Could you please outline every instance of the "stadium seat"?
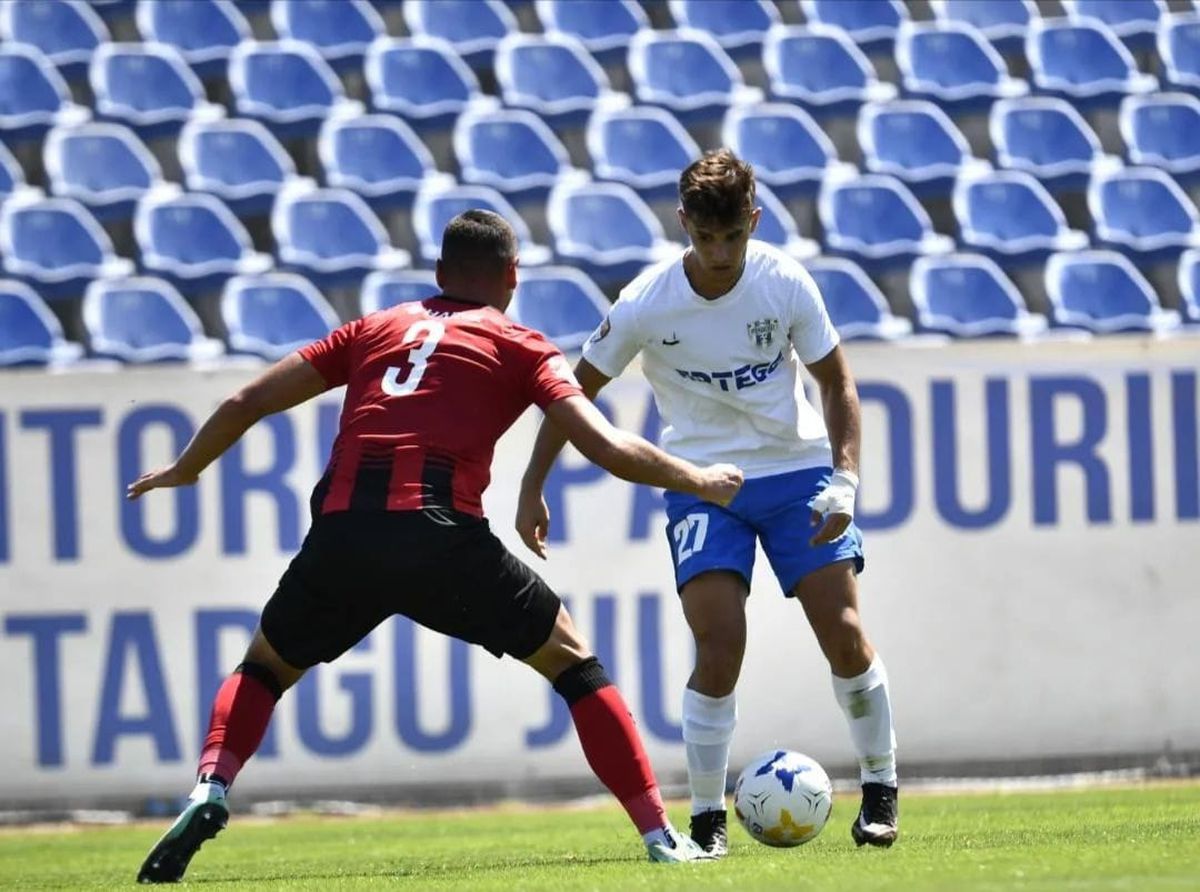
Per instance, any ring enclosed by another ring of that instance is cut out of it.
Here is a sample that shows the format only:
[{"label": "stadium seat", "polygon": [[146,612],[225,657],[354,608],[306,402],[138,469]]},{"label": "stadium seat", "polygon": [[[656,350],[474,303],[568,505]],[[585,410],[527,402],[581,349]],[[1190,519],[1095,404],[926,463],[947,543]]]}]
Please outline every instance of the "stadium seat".
[{"label": "stadium seat", "polygon": [[432,155],[426,146],[402,119],[389,115],[378,114],[329,119],[322,128],[318,142],[318,150],[327,185],[348,189],[360,195],[376,210],[409,205],[418,188],[428,179],[454,180],[449,174],[439,173]]},{"label": "stadium seat", "polygon": [[52,126],[77,124],[90,119],[90,110],[72,103],[69,88],[57,70],[41,52],[28,45],[12,43],[0,43],[0,130],[9,144],[38,139]]},{"label": "stadium seat", "polygon": [[580,125],[594,110],[622,108],[629,105],[629,96],[612,91],[607,75],[577,39],[564,35],[536,35],[516,33],[508,35],[497,44],[495,52],[495,74],[506,106],[532,110],[553,127]]},{"label": "stadium seat", "polygon": [[233,0],[139,0],[136,13],[138,29],[144,40],[172,45],[200,78],[224,77],[231,50],[244,40],[252,39],[251,27]]},{"label": "stadium seat", "polygon": [[571,267],[551,266],[522,272],[508,313],[519,323],[543,333],[562,351],[578,350],[597,328],[607,315],[610,303],[594,282],[581,272]]},{"label": "stadium seat", "polygon": [[1122,103],[1119,117],[1121,134],[1126,146],[1130,163],[1137,165],[1148,165],[1166,170],[1182,182],[1195,179],[1200,173],[1200,99],[1185,93],[1161,93],[1142,97],[1127,97]]},{"label": "stadium seat", "polygon": [[361,310],[363,315],[387,309],[398,304],[414,301],[422,301],[441,293],[432,270],[405,270],[401,271],[373,272],[364,279],[361,290]]},{"label": "stadium seat", "polygon": [[668,111],[652,106],[637,106],[615,111],[598,110],[591,118],[587,132],[587,144],[594,176],[599,179],[626,183],[646,200],[669,199],[676,195],[680,170],[701,156],[701,150],[689,133]]},{"label": "stadium seat", "polygon": [[642,30],[631,39],[628,57],[628,67],[638,102],[668,108],[686,125],[718,118],[730,107],[759,101],[763,97],[760,90],[745,85],[741,71],[711,35],[691,29],[673,30]]},{"label": "stadium seat", "polygon": [[179,136],[177,149],[186,184],[191,191],[212,193],[222,200],[238,216],[254,216],[268,212],[280,188],[297,174],[290,156],[274,136],[260,122],[244,119],[228,119],[206,123],[196,122],[185,125]]},{"label": "stadium seat", "polygon": [[368,48],[364,64],[364,74],[370,90],[372,108],[398,114],[416,128],[445,129],[467,108],[489,108],[498,105],[495,99],[484,95],[474,73],[455,52],[450,44],[439,38],[417,36],[409,38],[380,37]]},{"label": "stadium seat", "polygon": [[752,237],[775,246],[784,251],[797,260],[806,261],[819,253],[820,249],[819,243],[801,236],[795,220],[787,208],[765,183],[758,182],[756,186],[756,201],[761,210],[759,222]]},{"label": "stadium seat", "polygon": [[1200,250],[1194,249],[1185,252],[1181,255],[1177,270],[1178,278],[1178,285],[1181,297],[1181,308],[1184,319],[1191,324],[1200,324]]},{"label": "stadium seat", "polygon": [[31,282],[43,297],[52,298],[78,296],[88,281],[97,277],[127,275],[134,269],[130,260],[115,255],[109,236],[91,214],[76,200],[44,197],[33,190],[12,196],[0,206],[0,260],[7,274]]},{"label": "stadium seat", "polygon": [[35,291],[26,284],[15,280],[0,280],[0,367],[35,365],[59,366],[71,363],[83,355],[83,346],[65,340],[60,321]]},{"label": "stadium seat", "polygon": [[928,214],[909,190],[896,178],[884,175],[844,176],[840,174],[826,178],[818,198],[818,213],[824,229],[826,247],[836,253],[850,255],[862,262],[882,266],[904,262],[918,255],[934,255],[948,253],[953,247],[952,239],[934,232]]},{"label": "stadium seat", "polygon": [[1119,160],[1104,154],[1099,138],[1079,112],[1065,100],[1052,97],[1031,97],[1020,99],[999,101],[992,106],[989,122],[989,132],[999,166],[1026,172],[1036,177],[1053,192],[1083,189],[1094,167],[1117,164]]},{"label": "stadium seat", "polygon": [[99,15],[87,4],[78,0],[58,0],[52,3],[41,0],[9,0],[0,5],[0,39],[10,42],[26,44],[38,48],[65,77],[72,80],[83,75],[96,47],[110,39],[109,30]]},{"label": "stadium seat", "polygon": [[1050,252],[1082,249],[1088,246],[1088,234],[1069,228],[1064,212],[1038,180],[1024,171],[1006,170],[961,177],[954,188],[953,202],[962,244],[973,249],[986,252],[1003,263],[1021,263],[1042,259]]},{"label": "stadium seat", "polygon": [[814,115],[855,113],[863,102],[891,100],[898,95],[895,86],[879,79],[869,58],[840,28],[811,22],[808,26],[775,25],[768,31],[763,44],[763,65],[768,78],[768,92],[773,99],[799,103]]},{"label": "stadium seat", "polygon": [[345,97],[341,81],[312,45],[298,41],[285,40],[276,42],[244,42],[232,51],[229,64],[229,82],[238,114],[260,121],[282,138],[307,137],[315,134],[326,119],[339,116],[349,117],[362,112],[361,104]]},{"label": "stadium seat", "polygon": [[986,105],[997,99],[1022,96],[1028,93],[1028,83],[1009,76],[1006,64],[998,52],[975,27],[961,22],[908,22],[900,28],[896,44],[896,61],[901,73],[903,90],[914,97],[930,99],[950,109],[968,109],[977,105]]},{"label": "stadium seat", "polygon": [[326,61],[337,70],[360,67],[365,52],[376,37],[388,33],[382,15],[366,0],[273,0],[271,8],[271,20],[276,33],[280,38],[297,40],[313,46]]},{"label": "stadium seat", "polygon": [[203,193],[185,193],[176,186],[170,185],[147,193],[138,203],[134,218],[134,233],[141,255],[141,265],[148,272],[166,278],[185,294],[190,296],[219,288],[229,276],[266,271],[272,264],[271,257],[254,251],[250,237],[240,220],[217,197]]},{"label": "stadium seat", "polygon": [[359,195],[344,189],[318,188],[309,183],[297,183],[280,191],[270,218],[281,263],[315,279],[321,286],[334,286],[361,279],[371,271],[407,268],[412,260],[407,251],[391,246],[387,230]]},{"label": "stadium seat", "polygon": [[714,36],[721,47],[735,59],[759,55],[766,30],[782,21],[778,9],[771,0],[669,0],[668,7],[678,26],[704,31]]},{"label": "stadium seat", "polygon": [[901,25],[909,20],[908,8],[901,0],[801,0],[800,4],[806,22],[834,26],[846,32],[853,41],[868,52],[890,50]]},{"label": "stadium seat", "polygon": [[1200,247],[1200,216],[1195,205],[1169,174],[1152,166],[1099,171],[1094,175],[1088,190],[1088,207],[1094,223],[1096,239],[1107,246],[1146,255],[1172,255],[1185,248]]},{"label": "stadium seat", "polygon": [[100,117],[126,124],[136,130],[144,140],[175,133],[189,120],[214,121],[224,116],[223,107],[206,101],[202,84],[175,49],[165,44],[141,43],[110,43],[101,45],[93,55],[89,72],[89,81],[96,100],[96,111]]},{"label": "stadium seat", "polygon": [[993,260],[978,254],[954,254],[944,257],[916,259],[910,274],[909,292],[913,300],[919,331],[947,334],[957,338],[968,338],[1003,335],[1014,336],[1031,336],[1045,331],[1049,324],[1047,318],[1029,312],[1018,289]]},{"label": "stadium seat", "polygon": [[1130,331],[1169,331],[1179,326],[1178,313],[1162,309],[1155,291],[1142,274],[1127,257],[1115,251],[1096,250],[1055,254],[1046,262],[1045,285],[1051,308],[1051,319],[1054,325],[1084,329],[1097,334]]},{"label": "stadium seat", "polygon": [[505,35],[521,30],[518,21],[508,6],[499,0],[407,0],[402,7],[404,17],[409,33],[415,36],[426,35],[441,38],[449,42],[457,54],[472,68],[491,66],[496,45]]},{"label": "stadium seat", "polygon": [[560,33],[576,37],[601,65],[623,62],[631,37],[640,30],[650,28],[649,20],[638,0],[537,0],[535,7],[546,34]]},{"label": "stadium seat", "polygon": [[1075,104],[1114,104],[1119,96],[1145,94],[1155,91],[1158,85],[1155,76],[1140,72],[1129,50],[1100,22],[1094,19],[1064,20],[1036,20],[1031,24],[1026,41],[1026,53],[1030,64],[1032,80],[1038,91],[1067,98]]},{"label": "stadium seat", "polygon": [[1069,18],[1076,22],[1092,19],[1099,20],[1131,49],[1140,50],[1152,46],[1158,25],[1168,9],[1164,0],[1064,0],[1063,5]]},{"label": "stadium seat", "polygon": [[417,193],[412,212],[412,226],[418,242],[418,248],[422,262],[432,266],[440,256],[442,233],[451,219],[469,209],[478,208],[497,213],[511,224],[517,237],[522,266],[535,266],[549,263],[553,255],[548,247],[534,243],[528,225],[503,195],[491,187],[474,185],[457,185],[450,181],[439,180],[428,183]]},{"label": "stadium seat", "polygon": [[0,204],[11,195],[32,188],[27,185],[23,168],[1,141],[0,144]]},{"label": "stadium seat", "polygon": [[217,358],[225,352],[223,342],[205,336],[200,319],[175,288],[165,281],[148,276],[93,281],[89,286],[82,302],[82,318],[92,353],[127,363],[151,363],[167,361],[199,361]]},{"label": "stadium seat", "polygon": [[931,0],[933,12],[939,22],[946,23],[954,22],[966,24],[977,28],[1002,54],[1023,52],[1025,35],[1031,22],[1041,16],[1034,0]]},{"label": "stadium seat", "polygon": [[1200,93],[1200,12],[1194,13],[1182,13],[1163,17],[1158,28],[1157,47],[1164,78],[1167,84],[1176,89],[1184,89],[1194,93]]},{"label": "stadium seat", "polygon": [[237,276],[228,281],[221,297],[221,314],[228,333],[229,348],[234,352],[256,355],[270,361],[276,361],[308,344],[325,337],[339,325],[339,319],[327,301],[309,280],[300,275],[278,272],[255,276]]},{"label": "stadium seat", "polygon": [[69,128],[54,128],[48,135],[43,148],[44,165],[52,193],[80,201],[99,219],[127,219],[132,215],[135,204],[145,192],[163,181],[158,161],[146,146],[126,127],[116,124],[93,122]]},{"label": "stadium seat", "polygon": [[966,137],[939,106],[925,100],[906,100],[880,104],[866,104],[860,111],[857,128],[858,141],[863,153],[865,169],[873,173],[891,174],[905,182],[918,194],[948,194],[957,175],[975,175],[990,168],[988,162],[974,157]]},{"label": "stadium seat", "polygon": [[724,122],[722,142],[733,149],[740,157],[754,165],[756,179],[768,185],[785,200],[801,195],[814,195],[827,171],[840,166],[836,149],[828,136],[807,113],[798,107],[787,103],[767,103],[729,108]]},{"label": "stadium seat", "polygon": [[568,152],[557,136],[544,121],[532,112],[518,108],[467,113],[460,116],[454,130],[453,143],[463,182],[494,187],[514,202],[543,199],[551,187],[563,177],[587,177],[584,173],[571,167]]},{"label": "stadium seat", "polygon": [[806,261],[805,266],[817,285],[831,320],[843,340],[891,340],[905,336],[913,332],[910,321],[892,313],[883,294],[866,273],[855,263],[844,258],[825,256]]},{"label": "stadium seat", "polygon": [[577,266],[602,287],[626,283],[646,265],[671,256],[680,249],[679,245],[666,241],[661,224],[649,207],[628,186],[618,183],[583,183],[561,182],[551,191],[547,208],[547,221],[554,240],[554,250],[559,262]]}]

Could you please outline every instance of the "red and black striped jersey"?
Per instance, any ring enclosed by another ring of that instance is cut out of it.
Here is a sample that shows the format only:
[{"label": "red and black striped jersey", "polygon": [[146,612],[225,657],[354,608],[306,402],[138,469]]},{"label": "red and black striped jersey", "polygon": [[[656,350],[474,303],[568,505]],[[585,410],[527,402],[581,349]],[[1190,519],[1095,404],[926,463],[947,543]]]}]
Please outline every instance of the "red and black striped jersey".
[{"label": "red and black striped jersey", "polygon": [[482,494],[490,480],[490,467],[496,441],[532,403],[544,409],[551,402],[582,393],[564,356],[539,333],[511,321],[496,308],[440,296],[423,301],[407,303],[352,321],[325,338],[301,349],[300,356],[315,367],[330,387],[347,386],[338,433],[326,471],[313,493],[313,513],[365,510],[413,510],[442,507],[482,517]]}]

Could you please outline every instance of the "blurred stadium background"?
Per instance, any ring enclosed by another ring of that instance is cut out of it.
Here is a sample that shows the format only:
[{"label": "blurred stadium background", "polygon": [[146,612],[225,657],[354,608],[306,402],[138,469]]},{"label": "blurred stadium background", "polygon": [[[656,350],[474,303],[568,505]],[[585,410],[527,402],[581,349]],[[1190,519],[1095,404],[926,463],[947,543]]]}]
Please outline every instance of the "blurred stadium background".
[{"label": "blurred stadium background", "polygon": [[[492,207],[511,221],[522,239],[522,280],[511,314],[575,351],[634,273],[681,246],[674,190],[679,170],[704,149],[727,144],[756,165],[764,217],[757,234],[803,260],[818,282],[861,384],[865,420],[862,524],[869,534],[863,610],[892,671],[903,765],[908,778],[1116,770],[1131,776],[1190,774],[1200,763],[1200,717],[1196,705],[1200,501],[1197,380],[1200,350],[1200,6],[1176,0],[1,0],[0,19],[0,665],[1,799],[16,808],[149,803],[185,791],[211,693],[232,664],[306,524],[305,500],[337,427],[336,397],[262,425],[193,491],[130,507],[120,500],[124,482],[181,446],[219,398],[260,367],[357,315],[435,293],[432,271],[444,222],[468,206]],[[562,710],[533,678],[396,621],[337,664],[313,673],[278,713],[272,735],[238,787],[243,796],[478,799],[594,790]],[[567,457],[550,484],[554,557],[544,568],[630,696],[664,781],[684,778],[677,714],[691,647],[674,602],[656,495],[607,478]],[[735,761],[777,744],[810,752],[847,779],[855,774],[823,664],[797,610],[780,599],[759,564]],[[496,529],[521,551],[508,529],[533,420],[527,417],[502,444],[488,507]],[[605,392],[604,408],[623,425],[654,436],[660,422],[636,372]]]}]

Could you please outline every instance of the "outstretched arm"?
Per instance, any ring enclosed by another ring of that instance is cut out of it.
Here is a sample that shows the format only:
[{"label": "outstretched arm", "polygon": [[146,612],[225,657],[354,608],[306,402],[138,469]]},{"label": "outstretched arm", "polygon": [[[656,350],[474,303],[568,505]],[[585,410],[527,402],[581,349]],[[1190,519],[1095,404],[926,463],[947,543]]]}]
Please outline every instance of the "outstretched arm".
[{"label": "outstretched arm", "polygon": [[252,425],[265,416],[289,409],[327,390],[329,386],[315,368],[296,353],[292,353],[272,366],[255,380],[225,400],[201,426],[179,457],[172,463],[144,474],[127,487],[127,498],[134,499],[153,489],[194,484],[204,469],[233,445]]},{"label": "outstretched arm", "polygon": [[836,540],[843,535],[853,518],[854,498],[857,489],[861,438],[860,406],[856,386],[841,346],[835,346],[825,357],[807,366],[819,388],[824,416],[831,444],[834,470],[830,485],[813,503],[813,524],[824,521],[812,540],[813,544],[822,544]]}]

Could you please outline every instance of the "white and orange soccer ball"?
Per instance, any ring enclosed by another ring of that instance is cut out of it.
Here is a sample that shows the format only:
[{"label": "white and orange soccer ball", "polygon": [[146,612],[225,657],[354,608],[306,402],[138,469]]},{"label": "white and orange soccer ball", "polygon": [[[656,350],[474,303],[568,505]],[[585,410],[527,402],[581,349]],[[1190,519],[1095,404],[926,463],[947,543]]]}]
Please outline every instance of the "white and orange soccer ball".
[{"label": "white and orange soccer ball", "polygon": [[733,795],[735,812],[742,825],[753,838],[764,844],[777,847],[794,847],[808,842],[818,836],[828,820],[832,806],[832,786],[826,773],[816,761],[800,753],[783,750],[772,750],[752,760],[738,778]]}]

